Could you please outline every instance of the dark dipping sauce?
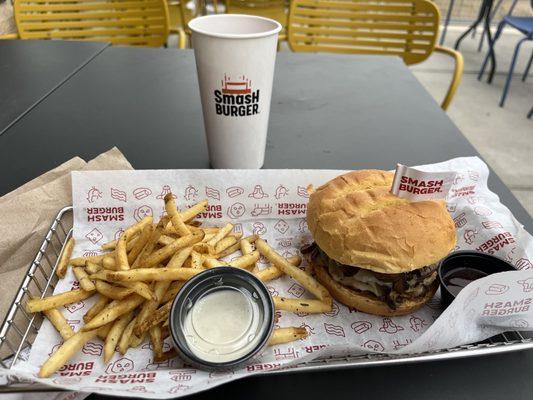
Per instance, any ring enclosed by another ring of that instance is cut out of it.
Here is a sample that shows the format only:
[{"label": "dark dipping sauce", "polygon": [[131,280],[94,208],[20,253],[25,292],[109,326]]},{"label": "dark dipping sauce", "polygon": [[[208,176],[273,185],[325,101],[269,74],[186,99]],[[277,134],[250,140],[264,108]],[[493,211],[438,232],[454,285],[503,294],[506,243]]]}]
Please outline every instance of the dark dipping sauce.
[{"label": "dark dipping sauce", "polygon": [[482,271],[473,268],[465,267],[460,267],[460,268],[449,270],[443,277],[443,281],[446,286],[448,290],[453,296],[457,296],[461,290],[473,281],[487,276],[488,274]]}]

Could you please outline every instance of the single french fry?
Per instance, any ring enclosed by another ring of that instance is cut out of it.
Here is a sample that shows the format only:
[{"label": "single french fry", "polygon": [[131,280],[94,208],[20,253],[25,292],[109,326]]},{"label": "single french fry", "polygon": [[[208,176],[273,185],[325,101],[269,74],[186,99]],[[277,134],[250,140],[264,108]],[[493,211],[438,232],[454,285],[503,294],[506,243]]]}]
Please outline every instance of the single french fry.
[{"label": "single french fry", "polygon": [[187,223],[193,219],[199,214],[205,211],[207,207],[208,203],[207,199],[202,201],[200,202],[187,209],[180,213],[181,220]]},{"label": "single french fry", "polygon": [[[104,250],[109,250],[113,251],[115,250],[118,240],[119,239],[108,242],[100,247]],[[135,244],[139,235],[135,234],[130,238],[128,238],[128,242],[125,248],[129,251],[132,249]]]},{"label": "single french fry", "polygon": [[212,246],[216,246],[216,244],[230,233],[234,226],[230,223],[228,223],[217,232],[214,237],[210,239],[207,243],[207,244]]},{"label": "single french fry", "polygon": [[216,234],[220,229],[221,228],[215,227],[204,227],[200,228],[207,234]]},{"label": "single french fry", "polygon": [[56,275],[60,278],[64,277],[66,273],[75,243],[75,239],[71,236],[65,245],[57,263],[56,271]]},{"label": "single french fry", "polygon": [[102,280],[96,280],[95,286],[97,291],[102,295],[111,299],[116,300],[120,300],[125,298],[133,293],[134,291],[133,289],[124,287],[118,287],[110,284]]},{"label": "single french fry", "polygon": [[106,338],[113,324],[111,323],[108,324],[98,329],[98,331],[97,336],[104,341],[105,341]]},{"label": "single french fry", "polygon": [[136,318],[135,316],[128,324],[124,330],[121,337],[120,338],[118,346],[118,350],[121,355],[124,355],[127,351],[129,347],[130,343],[131,335],[132,337],[134,327],[136,323]]},{"label": "single french fry", "polygon": [[50,377],[53,374],[59,369],[76,353],[81,350],[83,346],[97,335],[98,331],[96,328],[92,330],[82,331],[78,332],[65,341],[56,352],[52,354],[48,360],[41,366],[39,373],[39,377],[44,378]]},{"label": "single french fry", "polygon": [[73,336],[74,332],[61,312],[57,309],[49,309],[43,311],[43,313],[56,329],[63,339],[66,340]]},{"label": "single french fry", "polygon": [[[284,272],[279,269],[274,265],[270,265],[270,266],[261,270],[253,271],[251,272],[262,281],[265,282],[276,279],[284,275]],[[302,260],[300,256],[292,256],[286,259],[288,262],[297,267],[299,266]]]},{"label": "single french fry", "polygon": [[278,328],[274,330],[269,340],[268,344],[273,345],[286,343],[306,338],[309,335],[305,327],[288,327],[286,328]]},{"label": "single french fry", "polygon": [[209,257],[205,257],[203,262],[203,266],[206,268],[213,268],[223,266],[228,266],[231,265],[226,262],[219,260],[215,258]]},{"label": "single french fry", "polygon": [[107,254],[100,254],[102,255],[92,256],[86,256],[74,258],[69,261],[69,264],[74,267],[79,266],[85,266],[85,265],[87,261],[98,264],[102,264],[101,263],[103,259]]},{"label": "single french fry", "polygon": [[215,254],[221,253],[225,250],[238,242],[237,238],[233,236],[227,236],[219,241],[216,245],[214,249],[215,249]]},{"label": "single french fry", "polygon": [[[213,255],[215,254],[215,250],[213,247],[202,241],[202,242],[194,244],[191,248],[198,253],[206,255]],[[211,234],[206,234],[206,237],[210,235]]]},{"label": "single french fry", "polygon": [[106,306],[109,302],[108,298],[100,294],[98,299],[93,305],[86,313],[83,317],[84,322],[87,323],[95,316],[106,307]]},{"label": "single french fry", "polygon": [[131,289],[136,293],[148,300],[153,300],[155,299],[155,295],[148,285],[146,283],[142,282],[127,282],[123,281],[118,283],[120,285]]},{"label": "single french fry", "polygon": [[103,268],[107,270],[115,270],[119,269],[117,267],[115,256],[111,255],[107,255],[109,256],[104,257],[102,261]]},{"label": "single french fry", "polygon": [[255,264],[259,259],[260,255],[258,251],[254,249],[254,251],[250,253],[237,258],[228,262],[229,265],[233,267],[240,268],[246,268]]},{"label": "single french fry", "polygon": [[83,267],[73,267],[73,272],[75,276],[79,283],[80,287],[84,290],[89,291],[93,291],[95,290],[95,286],[91,280],[90,280],[88,275]]},{"label": "single french fry", "polygon": [[144,302],[139,313],[137,317],[137,322],[133,332],[137,335],[139,335],[142,333],[138,328],[146,318],[147,318],[156,310],[159,305],[162,298],[167,291],[170,285],[170,281],[159,281],[155,283],[154,288],[155,299],[153,300]]},{"label": "single french fry", "polygon": [[128,313],[124,314],[120,317],[113,323],[111,328],[106,337],[104,347],[104,363],[108,363],[112,356],[126,327],[133,318],[133,311]]},{"label": "single french fry", "polygon": [[139,268],[140,266],[144,267],[144,263],[146,258],[151,255],[155,248],[161,235],[163,229],[169,221],[168,217],[164,215],[160,220],[153,231],[149,239],[139,255],[131,267],[131,269]]},{"label": "single french fry", "polygon": [[161,356],[154,359],[154,362],[161,363],[168,360],[172,359],[178,356],[177,351],[173,348],[171,348],[171,349],[163,353],[162,354]]},{"label": "single french fry", "polygon": [[179,236],[185,236],[191,234],[190,229],[186,226],[179,213],[173,197],[172,193],[169,193],[164,196],[165,209],[170,218],[172,224]]},{"label": "single french fry", "polygon": [[186,247],[173,255],[167,264],[166,267],[171,269],[180,268],[182,267],[184,263],[191,254],[192,250],[192,247]]},{"label": "single french fry", "polygon": [[152,343],[154,356],[154,359],[162,358],[163,354],[163,344],[161,332],[161,329],[159,325],[156,325],[151,328],[149,332],[150,334],[150,338]]},{"label": "single french fry", "polygon": [[[241,252],[244,256],[245,255],[252,253],[254,251],[253,247],[249,241],[243,239],[241,240],[240,241],[240,246]],[[254,265],[250,265],[253,267],[251,272],[254,273],[252,272],[258,271],[257,263],[252,264]]]},{"label": "single french fry", "polygon": [[142,251],[142,250],[150,238],[155,228],[152,224],[147,224],[143,229],[135,242],[134,246],[132,247],[127,256],[129,265],[133,264]]},{"label": "single french fry", "polygon": [[280,255],[273,249],[262,239],[258,239],[255,243],[257,249],[279,269],[297,281],[315,296],[323,302],[328,304],[332,304],[332,298],[327,289],[323,286],[315,279],[307,274],[303,271],[289,263],[285,258]]},{"label": "single french fry", "polygon": [[190,268],[139,268],[135,270],[109,272],[108,275],[111,280],[115,282],[134,281],[144,281],[142,282],[161,281],[188,280],[203,270],[199,270]]},{"label": "single french fry", "polygon": [[329,312],[332,308],[332,304],[324,303],[323,301],[317,300],[286,298],[278,296],[272,296],[276,310],[281,310],[290,311],[296,313],[302,312],[309,313],[318,313]]},{"label": "single french fry", "polygon": [[122,234],[118,240],[115,251],[115,263],[118,270],[130,270],[130,265],[128,259],[127,250],[126,248],[128,237],[130,234],[128,230],[125,230]]},{"label": "single french fry", "polygon": [[[87,261],[85,267],[85,271],[90,275],[97,273],[98,271],[102,269],[102,266],[98,264],[93,263],[89,261]],[[73,268],[77,268],[79,267],[75,267]]]},{"label": "single french fry", "polygon": [[[227,248],[227,249],[216,255],[217,258],[223,258],[239,250],[240,250],[240,244],[238,241],[237,243]],[[241,240],[246,240],[251,243],[254,243],[259,237],[260,236],[254,234],[243,239]]]},{"label": "single french fry", "polygon": [[184,236],[177,239],[170,244],[154,252],[145,259],[142,265],[142,268],[149,268],[155,266],[160,263],[171,257],[175,252],[181,249],[192,245],[202,240],[204,234],[200,231],[201,232],[196,232],[190,235]]},{"label": "single french fry", "polygon": [[112,322],[122,315],[134,309],[141,304],[145,299],[137,294],[133,294],[122,300],[115,300],[110,303],[92,319],[86,325],[81,328],[84,331],[89,331],[93,329],[98,328]]},{"label": "single french fry", "polygon": [[203,269],[202,262],[203,262],[203,258],[201,254],[200,254],[195,251],[194,250],[191,254],[191,268],[198,269]]},{"label": "single french fry", "polygon": [[145,338],[145,334],[138,336],[133,334],[130,339],[130,341],[129,345],[131,348],[135,348],[139,346],[143,343]]},{"label": "single french fry", "polygon": [[80,301],[85,299],[91,296],[94,292],[86,291],[82,289],[77,289],[66,292],[59,294],[54,295],[40,299],[40,298],[31,299],[27,301],[26,306],[26,312],[33,313],[55,308]]},{"label": "single french fry", "polygon": [[179,292],[186,282],[184,281],[174,281],[176,282],[172,282],[172,283],[165,294],[161,300],[161,304],[167,303],[169,301],[173,301],[178,292]]},{"label": "single french fry", "polygon": [[148,331],[152,327],[159,324],[168,318],[172,304],[172,300],[160,307],[147,318],[140,324],[136,327],[136,331],[138,331],[137,335],[143,334]]},{"label": "single french fry", "polygon": [[173,237],[163,234],[159,237],[158,242],[159,244],[163,246],[166,246],[172,243],[178,238],[174,237]]},{"label": "single french fry", "polygon": [[[147,216],[142,219],[138,222],[126,229],[130,232],[130,236],[128,239],[130,242],[135,240],[135,235],[143,230],[145,226],[153,223],[153,217]],[[113,241],[106,243],[101,246],[103,250],[113,250],[116,248],[117,240],[113,240]],[[131,247],[128,246],[127,251],[131,250]]]},{"label": "single french fry", "polygon": [[234,237],[237,241],[237,242],[241,240],[243,235],[242,232],[230,232],[227,237]]}]

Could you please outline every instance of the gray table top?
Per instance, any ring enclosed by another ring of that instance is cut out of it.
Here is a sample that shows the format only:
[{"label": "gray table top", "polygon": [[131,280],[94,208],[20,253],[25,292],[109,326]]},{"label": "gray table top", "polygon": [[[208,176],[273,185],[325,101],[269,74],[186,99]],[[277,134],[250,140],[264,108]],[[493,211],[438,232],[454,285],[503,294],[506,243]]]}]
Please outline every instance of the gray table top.
[{"label": "gray table top", "polygon": [[[0,171],[9,171],[0,179],[0,195],[73,156],[92,157],[114,145],[118,146],[136,168],[208,168],[208,163],[193,55],[188,51],[110,47],[106,49],[45,99],[0,137]],[[440,161],[459,156],[478,154],[399,59],[367,56],[317,55],[279,53],[277,61],[265,168],[392,168],[397,161],[412,165]],[[345,398],[355,395],[378,397],[438,399],[463,398],[497,399],[513,393],[513,399],[530,398],[533,386],[529,371],[533,368],[533,351],[479,358],[412,365],[251,378],[226,385],[193,397],[201,398],[220,397],[293,399],[295,395],[304,398],[323,398],[332,394]],[[531,232],[532,220],[498,177],[492,174],[490,186]]]},{"label": "gray table top", "polygon": [[108,45],[104,43],[70,42],[51,42],[45,46],[41,46],[42,41],[26,41],[0,40],[0,134],[49,94]]}]

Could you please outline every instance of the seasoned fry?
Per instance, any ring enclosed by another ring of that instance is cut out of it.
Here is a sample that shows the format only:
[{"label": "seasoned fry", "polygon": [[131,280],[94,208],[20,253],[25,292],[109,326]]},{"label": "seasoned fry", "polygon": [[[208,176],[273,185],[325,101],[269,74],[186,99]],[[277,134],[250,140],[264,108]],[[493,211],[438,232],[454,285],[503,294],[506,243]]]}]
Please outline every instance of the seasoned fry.
[{"label": "seasoned fry", "polygon": [[42,366],[39,372],[39,377],[46,378],[50,376],[60,368],[77,352],[89,341],[97,336],[98,330],[94,328],[93,330],[81,331],[78,332],[65,341],[61,346]]},{"label": "seasoned fry", "polygon": [[115,263],[118,270],[130,270],[130,265],[128,259],[127,251],[126,246],[128,238],[130,234],[127,229],[120,237],[118,240],[115,251]]},{"label": "seasoned fry", "polygon": [[97,336],[104,341],[105,341],[106,338],[113,324],[111,323],[108,324],[98,329],[98,331]]},{"label": "seasoned fry", "polygon": [[258,250],[278,268],[297,281],[310,292],[325,303],[331,304],[332,300],[331,296],[327,290],[317,281],[312,277],[308,275],[303,271],[289,263],[285,258],[280,255],[273,249],[262,239],[258,239],[255,243]]},{"label": "seasoned fry", "polygon": [[211,246],[216,246],[216,244],[230,233],[234,226],[230,223],[228,223],[217,232],[215,236],[208,241],[207,244]]},{"label": "seasoned fry", "polygon": [[94,304],[87,312],[84,316],[83,319],[85,323],[87,323],[95,316],[106,307],[106,306],[109,302],[108,298],[100,294],[98,299]]},{"label": "seasoned fry", "polygon": [[191,268],[198,269],[203,269],[202,262],[203,262],[203,258],[201,254],[200,254],[195,251],[194,250],[191,254]]},{"label": "seasoned fry", "polygon": [[73,267],[73,271],[75,276],[79,283],[81,288],[84,290],[89,291],[93,291],[95,290],[95,286],[91,280],[89,278],[83,267]]},{"label": "seasoned fry", "polygon": [[243,235],[242,232],[230,232],[228,235],[228,237],[233,237],[238,241],[240,241],[241,240]]},{"label": "seasoned fry", "polygon": [[[127,230],[130,234],[128,239],[130,242],[136,239],[135,235],[143,230],[145,226],[153,223],[153,217],[147,216],[142,219],[142,220],[131,226]],[[117,244],[117,240],[115,240],[105,244],[101,246],[103,250],[114,250]],[[131,250],[131,247],[128,246],[127,251]]]},{"label": "seasoned fry", "polygon": [[300,312],[311,313],[319,313],[328,312],[332,310],[332,305],[330,302],[329,304],[319,300],[298,299],[290,298],[286,298],[278,296],[272,296],[276,310],[281,310],[290,311],[296,313]]},{"label": "seasoned fry", "polygon": [[223,261],[221,261],[215,258],[209,257],[205,257],[204,259],[203,266],[206,268],[213,268],[223,266],[229,266],[229,264]]},{"label": "seasoned fry", "polygon": [[179,213],[176,206],[172,193],[167,193],[164,198],[165,205],[165,209],[170,218],[172,224],[179,236],[185,236],[191,234],[190,229],[186,226]]},{"label": "seasoned fry", "polygon": [[144,281],[142,282],[161,281],[188,280],[202,271],[201,269],[183,268],[174,269],[174,268],[139,268],[135,270],[110,272],[108,273],[109,279],[115,282],[132,281]]},{"label": "seasoned fry", "polygon": [[170,285],[170,281],[159,281],[154,285],[154,289],[155,299],[153,300],[144,302],[139,313],[137,317],[137,322],[133,332],[137,335],[139,335],[142,333],[138,328],[146,318],[152,314],[158,307],[163,296],[167,291]]},{"label": "seasoned fry", "polygon": [[204,200],[200,202],[189,208],[185,210],[180,214],[181,220],[187,223],[194,218],[199,214],[205,211],[206,207],[207,209],[208,201]]},{"label": "seasoned fry", "polygon": [[161,304],[163,304],[169,301],[173,301],[175,297],[179,291],[184,286],[185,282],[186,281],[174,281],[176,282],[172,282],[172,283],[165,294],[161,300]]},{"label": "seasoned fry", "polygon": [[65,276],[69,262],[71,257],[75,242],[74,238],[71,236],[65,245],[57,263],[56,274],[59,278],[63,278]]},{"label": "seasoned fry", "polygon": [[273,345],[286,343],[306,338],[309,335],[305,327],[288,327],[286,328],[279,328],[274,330],[269,340],[268,344]]},{"label": "seasoned fry", "polygon": [[148,331],[151,327],[159,324],[168,318],[172,304],[172,301],[169,301],[159,308],[154,312],[140,324],[135,328],[139,333],[137,334],[143,334]]},{"label": "seasoned fry", "polygon": [[204,234],[200,231],[177,239],[170,244],[156,251],[147,257],[144,261],[142,265],[143,268],[149,268],[155,266],[160,263],[171,257],[175,252],[185,247],[191,246],[193,244],[198,242],[202,239]]},{"label": "seasoned fry", "polygon": [[85,266],[85,271],[90,275],[97,273],[98,271],[102,269],[102,266],[88,261]]},{"label": "seasoned fry", "polygon": [[130,344],[130,340],[133,332],[133,329],[136,323],[136,317],[129,322],[122,335],[120,338],[118,346],[118,350],[121,355],[124,355],[127,351],[128,348]]},{"label": "seasoned fry", "polygon": [[[200,242],[192,246],[193,250],[201,254],[207,254],[211,255],[215,254],[215,249],[211,246],[206,243],[202,242]],[[206,237],[209,235],[207,233]]]},{"label": "seasoned fry", "polygon": [[98,292],[102,295],[111,299],[116,300],[120,300],[130,295],[134,292],[132,288],[118,287],[110,284],[106,282],[101,280],[97,280],[95,285]]},{"label": "seasoned fry", "polygon": [[146,258],[152,253],[156,246],[161,235],[163,229],[167,224],[169,220],[167,216],[163,216],[165,217],[161,218],[143,249],[131,267],[132,269],[141,267],[144,267],[144,263]]},{"label": "seasoned fry", "polygon": [[157,242],[161,245],[166,246],[170,244],[176,240],[177,238],[162,234],[159,238]]},{"label": "seasoned fry", "polygon": [[[251,272],[259,279],[264,282],[272,280],[280,277],[285,274],[274,265],[268,267],[261,270],[253,271]],[[294,256],[287,258],[288,262],[297,267],[299,266],[302,260],[300,256]]]},{"label": "seasoned fry", "polygon": [[37,298],[28,300],[26,304],[26,312],[32,313],[57,308],[64,305],[77,302],[85,299],[91,296],[95,292],[89,292],[82,289],[77,289],[66,292],[59,294],[54,295],[40,299]]},{"label": "seasoned fry", "polygon": [[153,347],[154,359],[162,358],[163,354],[163,344],[160,326],[156,325],[151,328],[149,332],[150,333],[150,337]]},{"label": "seasoned fry", "polygon": [[113,323],[111,328],[106,337],[104,347],[104,363],[107,363],[112,357],[122,335],[126,327],[133,318],[133,312],[130,312],[123,315],[119,318]]},{"label": "seasoned fry", "polygon": [[98,328],[115,320],[122,315],[134,309],[141,304],[145,299],[137,294],[133,294],[122,300],[115,300],[110,303],[92,319],[86,325],[81,328],[84,331],[89,331],[93,329]]},{"label": "seasoned fry", "polygon": [[[101,246],[102,250],[109,250],[114,251],[116,247],[118,240],[113,240]],[[139,235],[135,234],[130,238],[128,238],[128,242],[125,248],[129,251],[132,249],[135,244]]]},{"label": "seasoned fry", "polygon": [[48,310],[44,310],[43,313],[48,319],[56,329],[63,339],[66,340],[73,336],[74,332],[71,327],[67,322],[67,321],[60,311],[56,309],[50,309]]},{"label": "seasoned fry", "polygon": [[[254,250],[252,245],[248,241],[243,239],[244,240],[240,240],[240,246],[241,252],[244,256],[245,255],[252,253]],[[252,273],[256,271],[258,271],[257,262],[250,266],[253,266],[252,271]]]},{"label": "seasoned fry", "polygon": [[168,263],[166,267],[171,269],[180,268],[182,267],[184,263],[191,254],[192,250],[192,247],[187,247],[174,254]]},{"label": "seasoned fry", "polygon": [[214,251],[215,249],[214,253],[217,254],[222,252],[225,250],[238,242],[237,238],[233,236],[227,236],[219,241],[216,245]]},{"label": "seasoned fry", "polygon": [[152,300],[155,299],[155,295],[148,285],[146,283],[142,282],[128,282],[122,281],[124,282],[119,282],[120,285],[131,289],[136,293],[148,300]]},{"label": "seasoned fry", "polygon": [[[236,243],[225,250],[219,254],[216,255],[216,257],[221,258],[223,258],[239,250],[240,250],[240,243]],[[246,240],[251,243],[253,243],[259,238],[258,235],[254,234],[243,239],[241,240]]]},{"label": "seasoned fry", "polygon": [[133,264],[142,251],[142,250],[150,238],[155,228],[152,224],[147,224],[143,229],[135,242],[134,246],[130,249],[127,257],[129,265]]},{"label": "seasoned fry", "polygon": [[74,258],[70,260],[69,264],[74,267],[77,266],[85,266],[85,265],[87,261],[98,264],[102,264],[101,263],[106,254],[102,254],[100,255],[94,256],[80,257]]},{"label": "seasoned fry", "polygon": [[109,270],[117,270],[117,265],[115,259],[116,258],[112,255],[109,255],[105,257],[104,258],[102,261],[103,268]]},{"label": "seasoned fry", "polygon": [[145,338],[145,334],[144,334],[140,336],[133,335],[131,336],[129,345],[131,348],[135,348],[141,345],[143,342]]},{"label": "seasoned fry", "polygon": [[253,265],[258,261],[260,256],[259,252],[256,249],[255,251],[237,258],[233,260],[228,262],[229,265],[233,267],[240,268],[246,268]]}]

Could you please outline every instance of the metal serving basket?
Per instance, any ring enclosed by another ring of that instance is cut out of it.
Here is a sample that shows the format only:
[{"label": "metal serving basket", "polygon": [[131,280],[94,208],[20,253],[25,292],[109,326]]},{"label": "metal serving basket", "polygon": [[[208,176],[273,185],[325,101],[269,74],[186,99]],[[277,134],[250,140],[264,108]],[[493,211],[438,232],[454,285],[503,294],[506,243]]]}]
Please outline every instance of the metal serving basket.
[{"label": "metal serving basket", "polygon": [[[45,238],[27,272],[3,323],[0,330],[0,367],[8,369],[27,356],[43,320],[40,314],[28,314],[22,305],[31,297],[44,297],[52,294],[58,279],[54,272],[64,245],[72,234],[72,207],[66,207],[57,214]],[[321,358],[289,368],[291,372],[302,371],[399,364],[485,355],[529,349],[533,348],[533,339],[528,337],[517,331],[513,331],[498,335],[488,340],[475,344],[465,345],[443,350],[409,355],[370,354],[344,357]],[[8,377],[0,382],[0,392],[59,391],[56,388]],[[284,369],[263,373],[284,373]]]}]

